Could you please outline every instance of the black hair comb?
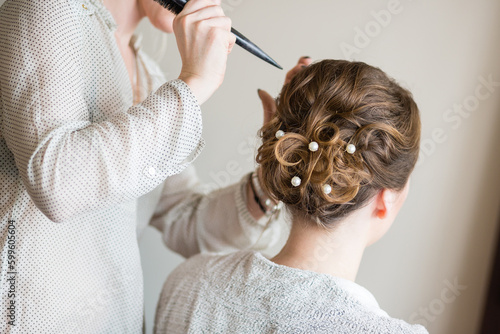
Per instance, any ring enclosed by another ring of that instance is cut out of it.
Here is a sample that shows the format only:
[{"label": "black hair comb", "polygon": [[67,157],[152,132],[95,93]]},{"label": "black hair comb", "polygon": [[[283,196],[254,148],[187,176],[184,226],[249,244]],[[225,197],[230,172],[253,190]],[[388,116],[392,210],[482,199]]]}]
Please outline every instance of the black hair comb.
[{"label": "black hair comb", "polygon": [[[233,28],[232,27],[231,31],[236,37],[236,44],[258,57],[272,65],[280,69],[284,69],[281,66],[257,46],[243,35]],[[154,0],[170,11],[177,15],[181,12],[188,0]]]}]

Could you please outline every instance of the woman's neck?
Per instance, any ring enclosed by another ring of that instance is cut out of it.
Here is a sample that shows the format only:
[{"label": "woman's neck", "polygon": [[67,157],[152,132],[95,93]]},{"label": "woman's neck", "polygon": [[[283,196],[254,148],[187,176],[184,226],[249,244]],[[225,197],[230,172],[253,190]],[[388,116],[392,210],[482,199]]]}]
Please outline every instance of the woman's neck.
[{"label": "woman's neck", "polygon": [[368,235],[367,224],[358,218],[354,217],[335,224],[335,228],[329,230],[316,226],[314,222],[309,222],[294,220],[290,234],[286,244],[277,256],[271,259],[275,263],[295,268],[317,272],[343,278],[354,281],[357,274],[364,250],[367,245],[367,239]]},{"label": "woman's neck", "polygon": [[144,11],[140,4],[140,0],[105,0],[104,5],[109,11],[113,17],[117,26],[115,33],[115,38],[117,45],[122,57],[129,76],[130,83],[133,91],[136,84],[134,79],[136,70],[135,52],[130,44],[131,38],[141,19],[145,16]]},{"label": "woman's neck", "polygon": [[145,14],[139,0],[105,0],[104,5],[111,13],[117,25],[117,28],[115,32],[115,36],[120,48],[127,48],[130,42],[132,36],[142,18],[144,18]]}]

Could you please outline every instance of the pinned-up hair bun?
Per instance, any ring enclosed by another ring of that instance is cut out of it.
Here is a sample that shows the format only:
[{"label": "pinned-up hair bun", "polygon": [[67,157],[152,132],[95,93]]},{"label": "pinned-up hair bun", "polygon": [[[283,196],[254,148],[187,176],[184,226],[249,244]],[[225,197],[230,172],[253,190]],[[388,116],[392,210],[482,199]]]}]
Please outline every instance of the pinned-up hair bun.
[{"label": "pinned-up hair bun", "polygon": [[[403,189],[418,159],[420,136],[420,119],[419,112],[410,92],[400,86],[379,69],[363,63],[338,60],[324,60],[309,66],[296,75],[282,90],[277,103],[277,111],[273,119],[260,130],[263,142],[258,151],[257,162],[262,166],[263,186],[272,197],[283,202],[294,215],[303,215],[325,226],[344,217],[366,204],[382,188],[397,190]],[[299,186],[291,186],[293,177],[298,177],[301,181]],[[310,149],[311,142],[316,142],[314,149]],[[329,186],[329,192],[325,191],[325,185]]]}]

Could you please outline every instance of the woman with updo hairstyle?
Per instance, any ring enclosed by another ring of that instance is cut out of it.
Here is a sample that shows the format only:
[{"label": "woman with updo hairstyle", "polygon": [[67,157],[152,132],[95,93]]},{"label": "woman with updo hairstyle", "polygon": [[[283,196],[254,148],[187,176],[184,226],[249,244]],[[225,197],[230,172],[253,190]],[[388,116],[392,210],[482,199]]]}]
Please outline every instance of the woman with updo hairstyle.
[{"label": "woman with updo hairstyle", "polygon": [[249,250],[224,255],[202,254],[193,257],[177,268],[166,281],[158,304],[155,329],[157,333],[428,333],[424,327],[393,318],[381,309],[373,295],[367,290],[354,282],[364,250],[383,236],[394,221],[407,196],[410,175],[418,159],[421,126],[418,108],[410,93],[379,69],[363,63],[340,60],[323,60],[306,67],[284,86],[278,98],[272,119],[261,128],[262,144],[258,150],[257,159],[260,169],[252,185],[269,196],[267,203],[261,203],[264,210],[278,203],[270,214],[278,214],[275,208],[282,204],[291,221],[291,229],[287,242],[278,254],[270,259],[258,252]]}]

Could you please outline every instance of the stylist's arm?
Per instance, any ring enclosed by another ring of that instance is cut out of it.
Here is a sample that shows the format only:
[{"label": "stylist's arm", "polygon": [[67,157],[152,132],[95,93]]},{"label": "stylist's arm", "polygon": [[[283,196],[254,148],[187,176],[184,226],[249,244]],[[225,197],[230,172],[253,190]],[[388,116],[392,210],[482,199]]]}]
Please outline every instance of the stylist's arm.
[{"label": "stylist's arm", "polygon": [[231,32],[231,20],[225,16],[220,6],[221,0],[191,0],[186,5],[184,9],[174,20],[173,27],[182,61],[182,68],[179,78],[187,83],[197,97],[199,104],[204,103],[214,92],[222,84],[226,68],[227,56],[231,51],[234,45],[236,37]]},{"label": "stylist's arm", "polygon": [[184,170],[200,152],[203,146],[201,112],[199,107],[220,85],[223,79],[228,54],[234,42],[228,18],[224,17],[218,1],[192,0],[175,20],[175,28],[183,62],[180,79],[164,83],[139,104],[130,107],[128,82],[122,75],[121,59],[117,59],[115,38],[108,24],[102,24],[109,14],[104,10],[62,0],[53,6],[45,2],[7,3],[2,7],[5,18],[20,17],[19,21],[31,23],[25,26],[14,25],[8,29],[0,29],[0,39],[4,52],[0,53],[1,90],[3,134],[12,165],[20,179],[11,181],[16,187],[22,184],[22,188],[12,193],[20,192],[27,197],[16,201],[29,204],[19,214],[31,212],[31,219],[67,222],[137,198],[153,190],[167,178]]}]

